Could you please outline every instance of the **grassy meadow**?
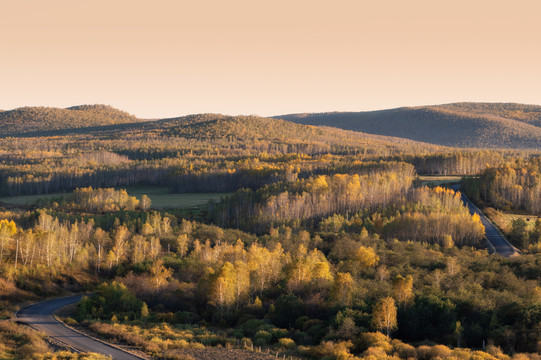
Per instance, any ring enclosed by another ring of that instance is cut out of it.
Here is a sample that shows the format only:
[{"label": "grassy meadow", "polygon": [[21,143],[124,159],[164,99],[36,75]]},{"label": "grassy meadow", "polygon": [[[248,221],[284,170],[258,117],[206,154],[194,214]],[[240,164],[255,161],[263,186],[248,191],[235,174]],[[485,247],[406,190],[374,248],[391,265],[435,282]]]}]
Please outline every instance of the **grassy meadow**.
[{"label": "grassy meadow", "polygon": [[442,176],[436,175],[438,176],[426,175],[419,175],[415,181],[415,184],[419,186],[440,186],[448,184],[454,184],[458,183],[462,180],[462,176]]},{"label": "grassy meadow", "polygon": [[[168,187],[156,187],[148,186],[146,187],[127,187],[125,188],[130,196],[134,196],[139,199],[145,194],[151,198],[152,202],[151,208],[158,210],[171,208],[186,209],[198,208],[207,204],[209,200],[220,200],[221,196],[229,195],[226,193],[170,193]],[[31,195],[26,195],[6,197],[0,197],[0,202],[11,205],[32,205],[41,200],[62,197],[69,195],[71,193],[55,193],[51,194]]]}]

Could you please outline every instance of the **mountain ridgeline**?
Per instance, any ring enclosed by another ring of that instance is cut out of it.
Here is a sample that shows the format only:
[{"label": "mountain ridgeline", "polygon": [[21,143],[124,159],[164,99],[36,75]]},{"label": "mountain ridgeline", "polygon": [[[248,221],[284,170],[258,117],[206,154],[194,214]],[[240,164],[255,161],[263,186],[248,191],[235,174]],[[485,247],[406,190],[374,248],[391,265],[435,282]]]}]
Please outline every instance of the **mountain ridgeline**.
[{"label": "mountain ridgeline", "polygon": [[321,126],[328,126],[374,134],[399,137],[440,145],[456,147],[531,149],[541,149],[541,106],[506,103],[458,103],[445,105],[397,108],[388,110],[365,112],[342,112],[293,114],[276,117],[302,124]]}]

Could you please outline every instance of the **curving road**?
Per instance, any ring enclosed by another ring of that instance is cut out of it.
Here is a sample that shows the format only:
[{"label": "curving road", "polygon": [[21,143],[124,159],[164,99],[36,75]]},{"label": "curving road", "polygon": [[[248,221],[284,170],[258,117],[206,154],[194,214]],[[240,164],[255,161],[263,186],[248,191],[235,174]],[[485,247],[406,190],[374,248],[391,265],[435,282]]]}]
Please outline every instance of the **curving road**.
[{"label": "curving road", "polygon": [[[508,241],[501,233],[475,205],[462,193],[462,200],[466,206],[467,205],[469,209],[471,214],[477,213],[480,217],[481,221],[485,228],[485,237],[489,244],[489,249],[493,252],[495,252],[502,256],[507,257],[519,255],[521,252],[508,242]],[[454,186],[452,187],[455,191],[459,191],[459,186]]]},{"label": "curving road", "polygon": [[17,321],[27,324],[33,328],[43,332],[49,336],[52,340],[62,343],[76,351],[81,352],[92,352],[99,353],[111,356],[115,360],[137,360],[142,358],[135,356],[105,343],[93,339],[83,334],[73,330],[65,326],[54,318],[53,313],[62,307],[76,303],[81,300],[81,295],[73,296],[50,300],[31,305],[21,310],[17,314]]}]

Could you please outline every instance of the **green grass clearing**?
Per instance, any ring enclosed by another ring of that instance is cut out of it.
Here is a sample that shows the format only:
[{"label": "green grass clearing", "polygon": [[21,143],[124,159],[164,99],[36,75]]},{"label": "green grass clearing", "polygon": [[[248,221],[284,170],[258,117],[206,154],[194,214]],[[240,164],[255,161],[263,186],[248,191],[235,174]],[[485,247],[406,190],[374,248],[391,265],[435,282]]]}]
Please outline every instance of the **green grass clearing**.
[{"label": "green grass clearing", "polygon": [[228,193],[169,193],[168,188],[158,187],[127,187],[126,189],[129,195],[137,197],[139,199],[145,194],[151,198],[152,202],[152,209],[176,208],[185,209],[200,207],[206,205],[209,200],[220,200],[222,196],[231,195]]},{"label": "green grass clearing", "polygon": [[[229,195],[229,193],[170,193],[167,187],[127,187],[125,188],[130,196],[134,196],[140,199],[145,194],[151,198],[152,202],[152,209],[159,209],[172,208],[187,209],[196,208],[206,205],[209,200],[220,200],[221,196]],[[34,204],[41,199],[48,199],[66,196],[71,193],[54,193],[56,194],[27,195],[8,197],[0,197],[0,202],[12,205],[30,205]]]},{"label": "green grass clearing", "polygon": [[418,176],[415,182],[418,186],[440,186],[446,184],[453,184],[458,183],[462,180],[463,176],[447,176],[433,175],[435,176],[427,175]]},{"label": "green grass clearing", "polygon": [[62,197],[70,194],[68,193],[56,193],[52,194],[30,195],[13,196],[7,197],[0,197],[0,202],[13,205],[31,205],[42,199],[49,199],[57,197]]}]

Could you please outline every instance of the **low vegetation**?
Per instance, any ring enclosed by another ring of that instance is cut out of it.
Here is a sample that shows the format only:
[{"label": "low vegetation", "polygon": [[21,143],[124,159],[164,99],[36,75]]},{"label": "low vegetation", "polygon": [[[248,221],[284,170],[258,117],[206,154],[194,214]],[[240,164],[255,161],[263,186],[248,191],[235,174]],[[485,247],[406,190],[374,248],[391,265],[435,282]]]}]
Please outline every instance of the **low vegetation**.
[{"label": "low vegetation", "polygon": [[54,352],[44,339],[44,336],[35,331],[11,321],[7,320],[0,320],[0,358],[7,360],[21,359],[44,360],[107,360],[111,358],[98,354],[89,353],[83,354],[78,354],[66,351]]}]

